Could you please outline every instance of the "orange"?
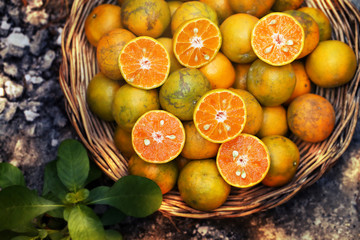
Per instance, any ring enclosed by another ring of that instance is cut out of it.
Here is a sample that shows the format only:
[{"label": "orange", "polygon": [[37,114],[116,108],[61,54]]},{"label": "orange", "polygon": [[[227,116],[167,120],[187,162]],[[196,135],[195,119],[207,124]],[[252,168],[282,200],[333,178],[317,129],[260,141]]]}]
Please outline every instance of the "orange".
[{"label": "orange", "polygon": [[320,39],[320,41],[328,40],[331,38],[331,34],[332,30],[330,21],[328,17],[324,14],[324,12],[317,8],[307,7],[303,7],[296,10],[306,13],[312,17],[318,25],[319,29]]},{"label": "orange", "polygon": [[96,74],[90,81],[87,87],[86,94],[86,99],[88,106],[92,112],[101,119],[107,121],[113,121],[114,119],[112,113],[112,107],[113,99],[117,91],[121,87],[120,82],[110,79],[105,76],[101,73]]},{"label": "orange", "polygon": [[250,63],[248,64],[235,64],[235,81],[233,85],[233,87],[237,89],[241,89],[246,90],[247,88],[246,83],[247,79],[247,75],[251,65]]},{"label": "orange", "polygon": [[295,18],[287,14],[276,12],[278,13],[271,13],[260,19],[256,24],[253,30],[251,38],[251,44],[255,53],[260,59],[273,66],[282,66],[290,63],[296,59],[300,54],[304,46],[304,40],[305,36],[303,28]]},{"label": "orange", "polygon": [[85,34],[90,44],[96,47],[101,37],[108,32],[114,29],[118,28],[122,28],[121,19],[121,9],[119,6],[111,4],[102,4],[95,7],[90,13],[87,17],[85,21]]},{"label": "orange", "polygon": [[261,17],[268,13],[275,1],[276,0],[250,0],[252,1],[246,0],[229,0],[230,5],[233,10],[237,13],[246,13],[257,17]]},{"label": "orange", "polygon": [[262,181],[264,185],[272,187],[279,187],[284,185],[290,182],[293,178],[297,170],[299,163],[300,157],[299,150],[295,143],[286,137],[277,135],[268,136],[261,139],[267,147],[269,151],[270,159],[270,168],[266,176]]},{"label": "orange", "polygon": [[173,189],[176,184],[179,173],[179,170],[175,161],[171,161],[166,163],[161,163],[159,164],[146,162],[139,157],[135,153],[130,159],[128,165],[129,174],[145,177],[152,180],[160,187],[162,194],[166,194],[168,192]]},{"label": "orange", "polygon": [[270,167],[270,156],[267,148],[261,140],[254,136],[249,134],[240,134],[238,137],[222,144],[219,149],[216,161],[219,172],[226,182],[235,187],[240,188],[245,188],[253,186],[261,182],[265,177]]},{"label": "orange", "polygon": [[275,2],[273,6],[272,5],[272,10],[278,12],[280,12],[288,10],[294,10],[300,7],[304,0],[275,0]]},{"label": "orange", "polygon": [[138,36],[148,36],[154,38],[159,38],[166,29],[170,23],[171,19],[171,15],[170,10],[166,2],[162,0],[127,0],[122,4],[121,9],[121,18],[123,26]]},{"label": "orange", "polygon": [[190,206],[195,209],[202,211],[210,211],[215,209],[219,207],[224,204],[230,194],[231,186],[225,182],[219,173],[218,169],[217,169],[215,160],[211,159],[207,159],[205,160],[194,160],[185,165],[181,171],[179,175],[178,182],[178,187],[181,198]]},{"label": "orange", "polygon": [[245,90],[239,89],[230,89],[242,97],[243,101],[244,100],[247,113],[245,126],[242,132],[242,133],[246,133],[254,135],[259,131],[263,121],[263,111],[261,105],[251,93]]},{"label": "orange", "polygon": [[114,138],[114,143],[117,149],[119,149],[122,154],[123,155],[128,158],[130,158],[135,152],[132,145],[131,138],[131,132],[126,131],[120,127],[118,126],[117,126],[114,133],[113,140]]},{"label": "orange", "polygon": [[308,75],[312,82],[321,87],[327,88],[331,88],[341,86],[347,83],[352,79],[355,74],[357,67],[357,59],[353,49],[343,42],[336,40],[328,40],[320,42],[317,48],[307,57],[306,62],[306,71]]},{"label": "orange", "polygon": [[159,92],[159,96],[161,107],[165,110],[170,112],[176,116],[180,119],[185,121],[193,119],[193,114],[195,106],[198,101],[207,91],[211,90],[211,85],[207,78],[197,69],[184,68],[171,73],[166,81],[161,87]]},{"label": "orange", "polygon": [[185,141],[185,131],[183,125],[180,120],[171,113],[161,110],[153,110],[145,113],[137,120],[132,130],[132,143],[135,151],[138,155],[141,158],[145,161],[153,163],[166,163],[176,158],[183,149]]},{"label": "orange", "polygon": [[235,70],[231,62],[225,55],[220,52],[219,52],[212,61],[198,69],[207,77],[207,78],[210,82],[213,89],[218,88],[228,88],[232,86],[234,84],[235,80]]},{"label": "orange", "polygon": [[206,93],[198,102],[194,110],[194,114],[193,118],[195,126],[199,133],[206,139],[215,143],[220,143],[228,141],[239,135],[245,127],[247,110],[246,110],[244,100],[237,94],[232,91],[225,89],[215,89]]},{"label": "orange", "polygon": [[263,119],[262,124],[257,134],[258,137],[262,138],[266,136],[275,135],[281,135],[285,136],[286,135],[288,131],[287,116],[286,109],[281,105],[273,107],[263,107]]},{"label": "orange", "polygon": [[[177,9],[178,8],[180,7],[183,2],[179,1],[170,1],[166,3],[168,4],[171,16],[173,16],[173,15]],[[171,28],[171,24],[169,24],[170,29]]]},{"label": "orange", "polygon": [[217,153],[219,146],[219,144],[211,142],[202,137],[198,131],[197,130],[193,122],[194,121],[188,121],[183,124],[184,126],[186,139],[185,137],[185,144],[183,149],[180,155],[188,159],[203,159],[215,157]]},{"label": "orange", "polygon": [[110,78],[115,80],[119,80],[123,79],[119,67],[118,62],[118,58],[122,47],[129,41],[136,37],[130,31],[121,28],[117,28],[103,35],[98,42],[96,55],[98,64],[101,72],[106,76]]},{"label": "orange", "polygon": [[210,20],[206,18],[197,18],[186,21],[178,27],[174,34],[173,39],[173,50],[176,57],[180,63],[184,66],[191,68],[198,68],[208,63],[215,57],[219,50],[221,46],[221,34],[219,29],[217,25]]},{"label": "orange", "polygon": [[289,14],[295,18],[301,25],[303,28],[305,36],[303,49],[302,50],[300,54],[297,58],[298,59],[302,58],[306,56],[313,51],[319,42],[319,37],[320,37],[318,25],[312,17],[306,13],[300,11],[294,10],[287,10],[289,11],[285,11],[285,13]]},{"label": "orange", "polygon": [[171,73],[182,68],[184,68],[183,67],[176,58],[173,51],[173,42],[171,38],[163,37],[157,39],[165,48],[168,52],[170,59],[170,73]]},{"label": "orange", "polygon": [[324,140],[329,137],[333,130],[335,126],[335,111],[331,103],[325,98],[315,94],[309,93],[300,96],[293,100],[289,106],[287,110],[287,120],[290,131],[301,139],[308,142],[320,142]]},{"label": "orange", "polygon": [[220,23],[221,23],[228,17],[233,14],[233,10],[232,10],[230,5],[229,0],[200,0],[200,2],[202,2],[208,5],[215,10],[218,17],[219,24]]},{"label": "orange", "polygon": [[185,165],[191,161],[193,160],[189,159],[188,159],[180,155],[173,161],[176,161],[178,168],[181,171],[184,167]]},{"label": "orange", "polygon": [[291,95],[294,89],[296,82],[295,74],[291,64],[280,66],[273,66],[266,63],[259,59],[251,64],[247,78],[247,90],[254,95],[261,105],[266,106],[276,106],[281,104],[285,102]]},{"label": "orange", "polygon": [[187,1],[189,2],[185,2],[179,7],[177,9],[173,15],[171,21],[171,30],[173,34],[174,34],[176,30],[180,25],[189,20],[196,18],[207,18],[217,25],[218,24],[218,20],[217,15],[215,10],[208,5],[202,2],[194,1]]},{"label": "orange", "polygon": [[155,39],[148,37],[138,37],[128,42],[122,49],[118,59],[120,70],[127,83],[138,88],[149,89],[157,88],[163,84],[167,78],[170,70],[170,58],[166,48]]},{"label": "orange", "polygon": [[254,27],[256,23],[259,19],[251,15],[242,13],[238,13],[230,16],[220,25],[220,29],[222,37],[222,43],[221,50],[223,54],[229,58],[232,62],[239,63],[250,63],[254,61],[257,57],[254,52],[251,46],[251,34]]},{"label": "orange", "polygon": [[310,93],[311,91],[311,82],[306,72],[304,64],[300,60],[296,60],[291,64],[295,73],[296,79],[296,84],[293,92],[289,99],[283,104],[288,105],[289,105],[290,102],[298,96],[302,95],[306,93]]},{"label": "orange", "polygon": [[112,114],[117,124],[126,131],[130,131],[138,118],[143,114],[148,111],[153,110],[160,109],[159,99],[157,90],[154,89],[150,90],[146,90],[133,87],[130,85],[126,84],[118,89],[114,97],[112,107]]}]

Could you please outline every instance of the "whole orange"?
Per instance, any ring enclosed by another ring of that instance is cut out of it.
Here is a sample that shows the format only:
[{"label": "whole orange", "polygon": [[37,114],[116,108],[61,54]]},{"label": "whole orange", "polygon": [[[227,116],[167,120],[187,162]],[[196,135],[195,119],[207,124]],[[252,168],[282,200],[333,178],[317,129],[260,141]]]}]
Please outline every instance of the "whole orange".
[{"label": "whole orange", "polygon": [[171,38],[163,37],[157,39],[166,49],[168,52],[170,59],[170,73],[171,73],[182,68],[184,68],[183,67],[176,58],[173,51],[173,42]]},{"label": "whole orange", "polygon": [[121,17],[121,9],[119,6],[111,4],[101,4],[94,8],[87,17],[85,21],[85,34],[88,40],[92,45],[96,47],[101,37],[108,32],[114,29],[118,28],[122,28]]},{"label": "whole orange", "polygon": [[307,7],[303,7],[296,10],[306,13],[312,17],[318,25],[319,29],[320,39],[320,41],[329,40],[331,37],[332,27],[331,29],[331,24],[328,17],[327,17],[323,11],[317,8]]},{"label": "whole orange", "polygon": [[318,46],[308,57],[305,65],[307,73],[312,82],[321,87],[328,88],[337,87],[345,84],[349,82],[353,77],[356,71],[357,65],[357,61],[356,56],[353,50],[348,45],[343,42],[336,40],[329,40],[320,42]]},{"label": "whole orange", "polygon": [[257,132],[257,136],[260,138],[273,135],[281,135],[285,136],[286,135],[288,131],[287,116],[286,109],[281,105],[274,107],[263,107],[263,119],[262,124],[259,131]]},{"label": "whole orange", "polygon": [[238,89],[242,89],[246,90],[247,88],[246,84],[248,72],[251,65],[250,63],[248,64],[235,64],[235,81],[233,85],[234,88]]},{"label": "whole orange", "polygon": [[331,103],[325,98],[315,94],[309,93],[300,96],[293,100],[289,106],[287,110],[287,120],[289,128],[293,134],[297,136],[301,139],[308,142],[320,142],[324,140],[329,137],[333,130],[335,126],[335,111]]},{"label": "whole orange", "polygon": [[275,2],[273,6],[272,5],[272,10],[278,12],[280,12],[288,10],[294,10],[299,8],[303,2],[305,0],[275,0]]},{"label": "whole orange", "polygon": [[118,126],[117,126],[114,133],[113,140],[114,138],[114,143],[117,149],[119,149],[122,154],[126,157],[129,158],[134,154],[135,154],[134,147],[133,149],[131,138],[131,132],[126,131],[120,127]]},{"label": "whole orange", "polygon": [[261,17],[268,13],[275,1],[276,0],[250,0],[252,1],[246,0],[229,0],[230,5],[233,10],[237,13],[246,13],[257,17]]},{"label": "whole orange", "polygon": [[205,3],[208,5],[216,11],[218,18],[220,24],[228,17],[233,14],[233,11],[230,5],[229,0],[201,0],[199,1]]}]

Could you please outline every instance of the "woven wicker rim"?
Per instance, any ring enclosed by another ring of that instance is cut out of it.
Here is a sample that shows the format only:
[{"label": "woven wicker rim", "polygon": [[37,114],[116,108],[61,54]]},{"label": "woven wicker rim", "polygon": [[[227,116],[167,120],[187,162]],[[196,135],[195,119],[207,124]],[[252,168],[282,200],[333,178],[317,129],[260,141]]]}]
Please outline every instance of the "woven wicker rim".
[{"label": "woven wicker rim", "polygon": [[[183,202],[178,191],[174,190],[164,195],[163,201],[159,211],[166,215],[193,218],[227,218],[244,216],[276,207],[288,201],[300,190],[313,184],[328,170],[332,167],[349,146],[356,127],[359,109],[359,96],[360,68],[358,67],[353,80],[344,86],[332,89],[315,88],[315,93],[324,97],[332,103],[336,112],[336,122],[334,131],[329,138],[320,143],[312,144],[303,142],[292,135],[290,137],[299,147],[301,157],[298,170],[292,182],[280,188],[271,188],[260,185],[247,189],[232,189],[227,201],[219,208],[210,212],[205,212],[194,210]],[[63,30],[62,43],[62,60],[59,81],[66,100],[66,110],[69,118],[79,137],[90,153],[91,157],[98,165],[111,179],[116,180],[123,176],[127,175],[127,161],[116,148],[113,142],[114,123],[106,123],[93,116],[86,104],[86,88],[91,78],[99,71],[96,62],[96,49],[88,43],[84,33],[84,23],[86,17],[94,7],[102,3],[115,3],[115,1],[90,0],[74,0],[70,15]],[[360,12],[347,0],[305,0],[304,5],[321,9],[329,18],[333,27],[332,38],[345,42],[355,51],[357,59],[359,60],[359,34]]]}]

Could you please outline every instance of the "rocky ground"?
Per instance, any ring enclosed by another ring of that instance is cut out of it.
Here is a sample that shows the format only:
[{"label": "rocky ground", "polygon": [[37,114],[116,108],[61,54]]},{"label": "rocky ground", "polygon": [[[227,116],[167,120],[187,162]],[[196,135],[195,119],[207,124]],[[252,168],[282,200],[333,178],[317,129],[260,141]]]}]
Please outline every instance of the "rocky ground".
[{"label": "rocky ground", "polygon": [[[71,2],[67,0],[0,0],[0,162],[9,162],[17,166],[23,171],[28,187],[41,191],[44,165],[55,158],[58,144],[66,138],[76,138],[76,134],[68,120],[64,108],[64,98],[58,82],[58,74],[61,61],[61,34]],[[143,219],[129,218],[123,223],[113,227],[122,232],[126,239],[351,239],[360,239],[360,215],[359,190],[360,168],[360,124],[358,124],[352,143],[336,165],[315,184],[301,192],[287,203],[268,211],[241,218],[217,220],[201,220],[178,218],[168,218],[158,213]]]}]

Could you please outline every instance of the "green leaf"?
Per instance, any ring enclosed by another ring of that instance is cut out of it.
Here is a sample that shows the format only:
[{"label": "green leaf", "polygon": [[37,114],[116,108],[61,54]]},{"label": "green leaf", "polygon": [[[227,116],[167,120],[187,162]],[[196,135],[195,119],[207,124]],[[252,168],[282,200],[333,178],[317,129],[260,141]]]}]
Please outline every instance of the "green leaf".
[{"label": "green leaf", "polygon": [[153,181],[147,178],[133,175],[129,175],[121,178],[112,186],[104,198],[96,200],[96,204],[107,204],[117,208],[127,215],[135,217],[145,217],[153,213],[158,210],[161,204],[162,200],[162,194],[160,189],[158,185]]},{"label": "green leaf", "polygon": [[108,230],[106,230],[106,240],[122,240],[123,238],[123,236],[121,235],[122,234],[114,230],[110,229]]},{"label": "green leaf", "polygon": [[99,220],[98,216],[94,213],[92,209],[84,205],[78,204],[80,205],[75,206],[70,213],[69,217],[68,226],[70,235],[72,240],[105,240],[105,232],[100,220]]},{"label": "green leaf", "polygon": [[58,176],[57,171],[57,161],[59,160],[55,160],[50,162],[45,166],[44,179],[43,192],[43,196],[51,192],[52,193],[60,200],[64,201],[66,195],[68,191],[64,184],[63,184]]},{"label": "green leaf", "polygon": [[100,169],[96,164],[96,163],[93,162],[95,161],[90,161],[90,169],[88,177],[85,183],[85,186],[90,183],[94,181],[95,180],[99,179],[102,175],[103,172]]},{"label": "green leaf", "polygon": [[24,177],[22,173],[19,168],[16,167],[9,163],[0,163],[0,188],[4,189],[5,188],[9,186],[16,185],[25,186],[25,182]]},{"label": "green leaf", "polygon": [[[49,215],[55,218],[63,218],[63,214],[64,208],[62,207],[60,207],[53,210],[46,212]],[[54,195],[54,193],[50,192],[42,196],[44,198],[48,200],[52,201],[56,203],[62,204],[57,196]]]},{"label": "green leaf", "polygon": [[24,232],[32,229],[31,221],[36,217],[46,212],[57,208],[62,206],[38,196],[32,191],[22,186],[10,186],[0,191],[0,231],[7,229],[18,232]]},{"label": "green leaf", "polygon": [[62,142],[59,147],[58,151],[57,172],[60,179],[65,186],[71,191],[75,192],[80,188],[84,187],[86,179],[88,178],[89,170],[89,159],[85,147],[79,142],[75,140],[71,139],[67,139]]},{"label": "green leaf", "polygon": [[103,199],[106,195],[110,188],[111,187],[104,186],[100,186],[95,188],[90,191],[90,194],[87,201],[88,204],[96,204],[99,199]]},{"label": "green leaf", "polygon": [[111,207],[109,208],[108,208],[102,216],[101,219],[103,225],[106,226],[107,226],[119,223],[123,221],[126,217],[126,215],[122,212],[116,208]]},{"label": "green leaf", "polygon": [[35,237],[23,236],[18,236],[10,239],[13,240],[33,240],[34,238]]}]

